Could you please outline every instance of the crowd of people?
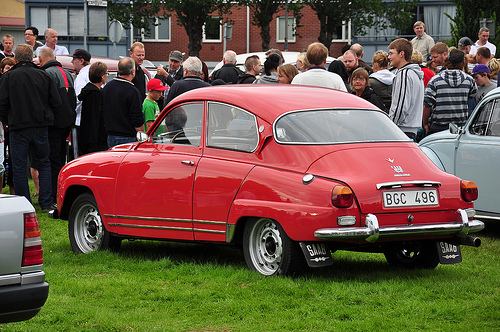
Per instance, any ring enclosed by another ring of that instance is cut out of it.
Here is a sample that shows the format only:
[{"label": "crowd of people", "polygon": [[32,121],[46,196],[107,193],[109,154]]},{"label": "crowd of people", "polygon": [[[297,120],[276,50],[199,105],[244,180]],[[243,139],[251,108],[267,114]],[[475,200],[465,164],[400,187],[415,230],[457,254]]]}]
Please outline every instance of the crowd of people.
[{"label": "crowd of people", "polygon": [[[34,27],[25,28],[25,44],[15,45],[13,36],[5,35],[2,40],[3,49],[0,53],[0,179],[3,185],[4,164],[10,165],[7,182],[12,194],[24,195],[31,203],[31,196],[27,178],[28,166],[35,182],[35,195],[39,195],[38,202],[44,212],[55,208],[58,174],[67,160],[66,139],[71,136],[72,157],[105,150],[119,144],[134,142],[138,131],[148,130],[163,108],[176,97],[187,91],[213,85],[232,84],[291,84],[324,87],[352,93],[370,102],[383,111],[408,137],[417,141],[422,137],[448,128],[450,123],[463,126],[475,105],[491,90],[497,86],[500,61],[494,58],[497,48],[489,40],[489,29],[482,27],[474,44],[468,36],[461,38],[456,48],[434,40],[425,33],[425,24],[419,21],[414,24],[415,37],[410,41],[402,37],[393,40],[386,50],[375,51],[370,66],[363,60],[364,53],[361,44],[345,45],[342,56],[327,65],[328,49],[321,43],[313,43],[303,52],[298,55],[295,64],[285,64],[283,54],[277,49],[268,50],[263,64],[257,55],[249,55],[245,62],[245,72],[236,66],[236,52],[227,50],[222,59],[223,65],[209,77],[207,65],[197,57],[186,57],[179,49],[169,53],[169,67],[158,67],[154,79],[142,65],[146,54],[144,44],[137,42],[130,47],[129,56],[118,60],[118,75],[108,82],[108,69],[105,63],[98,61],[91,63],[92,56],[87,50],[77,49],[72,54],[75,78],[57,61],[56,55],[70,54],[64,46],[57,45],[58,36],[54,28],[44,31],[45,45],[37,40],[39,30]],[[33,57],[38,57],[39,66],[34,64]]]}]

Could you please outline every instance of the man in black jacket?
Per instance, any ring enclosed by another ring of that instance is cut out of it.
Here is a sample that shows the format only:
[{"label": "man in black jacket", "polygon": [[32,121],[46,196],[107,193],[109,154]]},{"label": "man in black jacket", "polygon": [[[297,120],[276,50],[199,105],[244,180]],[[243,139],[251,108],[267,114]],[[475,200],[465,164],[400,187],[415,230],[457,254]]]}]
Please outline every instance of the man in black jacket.
[{"label": "man in black jacket", "polygon": [[136,74],[135,69],[135,64],[133,58],[121,58],[118,64],[118,76],[104,86],[102,93],[103,111],[106,130],[108,134],[108,147],[110,148],[117,145],[136,141],[136,131],[144,131],[144,125],[145,119],[142,110],[142,101],[139,90],[135,87],[132,81]]},{"label": "man in black jacket", "polygon": [[66,161],[66,140],[76,119],[76,98],[73,79],[71,75],[68,71],[63,69],[61,64],[56,60],[53,50],[48,47],[40,49],[39,56],[40,66],[53,78],[61,98],[62,104],[55,117],[54,125],[48,127],[48,136],[50,148],[49,158],[51,166],[52,190],[52,195],[55,202],[57,190],[57,181],[59,173]]},{"label": "man in black jacket", "polygon": [[245,73],[236,67],[237,60],[236,56],[238,55],[233,51],[229,50],[224,53],[223,60],[223,66],[219,69],[213,73],[211,81],[215,81],[217,79],[221,79],[227,84],[237,84],[239,76]]},{"label": "man in black jacket", "polygon": [[49,155],[48,127],[54,124],[54,115],[61,105],[61,100],[55,84],[51,77],[32,62],[33,50],[31,46],[26,44],[20,44],[15,49],[15,56],[16,64],[13,68],[3,75],[0,81],[0,121],[7,123],[9,128],[12,166],[14,186],[17,194],[25,196],[31,203],[30,191],[28,183],[27,170],[28,148],[33,147],[34,158],[39,170],[40,192],[39,201],[42,211],[46,212],[54,208],[53,204]]},{"label": "man in black jacket", "polygon": [[184,63],[184,75],[182,79],[174,83],[170,89],[167,96],[166,105],[172,100],[183,93],[195,89],[210,86],[210,84],[206,82],[205,83],[201,77],[202,71],[202,63],[200,59],[196,57],[189,57]]}]

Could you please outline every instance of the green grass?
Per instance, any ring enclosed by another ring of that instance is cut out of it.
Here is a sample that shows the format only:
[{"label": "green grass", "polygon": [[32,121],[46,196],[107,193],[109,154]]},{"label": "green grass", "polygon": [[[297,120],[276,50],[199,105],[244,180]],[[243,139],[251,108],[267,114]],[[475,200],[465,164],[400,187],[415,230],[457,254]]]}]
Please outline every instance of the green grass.
[{"label": "green grass", "polygon": [[381,254],[338,252],[334,254],[334,265],[328,268],[308,270],[301,278],[264,277],[247,269],[242,252],[233,248],[222,246],[145,241],[124,241],[120,253],[100,252],[84,255],[73,255],[68,238],[66,221],[48,219],[46,214],[38,213],[42,233],[46,279],[50,285],[49,298],[39,314],[29,321],[0,325],[0,331],[392,331],[498,331],[500,326],[500,234],[498,230],[482,235],[483,245],[479,248],[462,247],[464,262],[454,265],[440,265],[434,270],[407,271],[390,267]]}]

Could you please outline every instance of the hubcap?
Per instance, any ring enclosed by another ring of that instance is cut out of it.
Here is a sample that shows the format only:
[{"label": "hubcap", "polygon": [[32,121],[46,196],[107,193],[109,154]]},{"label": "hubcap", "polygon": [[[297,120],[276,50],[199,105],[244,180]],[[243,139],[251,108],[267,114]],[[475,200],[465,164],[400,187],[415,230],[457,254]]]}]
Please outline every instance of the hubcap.
[{"label": "hubcap", "polygon": [[249,248],[252,261],[256,269],[261,273],[265,275],[272,275],[279,269],[283,253],[283,243],[280,232],[277,225],[274,221],[267,219],[260,220],[254,225],[249,243],[250,248]]}]

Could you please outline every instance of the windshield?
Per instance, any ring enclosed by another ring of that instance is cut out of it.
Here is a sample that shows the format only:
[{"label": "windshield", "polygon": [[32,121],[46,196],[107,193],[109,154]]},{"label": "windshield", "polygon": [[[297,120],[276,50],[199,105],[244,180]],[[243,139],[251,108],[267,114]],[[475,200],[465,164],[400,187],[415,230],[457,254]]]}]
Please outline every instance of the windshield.
[{"label": "windshield", "polygon": [[274,134],[276,141],[280,143],[297,144],[325,144],[355,142],[405,141],[409,139],[387,116],[386,114],[379,111],[371,110],[310,110],[308,111],[300,111],[288,113],[277,119],[274,125]]}]

